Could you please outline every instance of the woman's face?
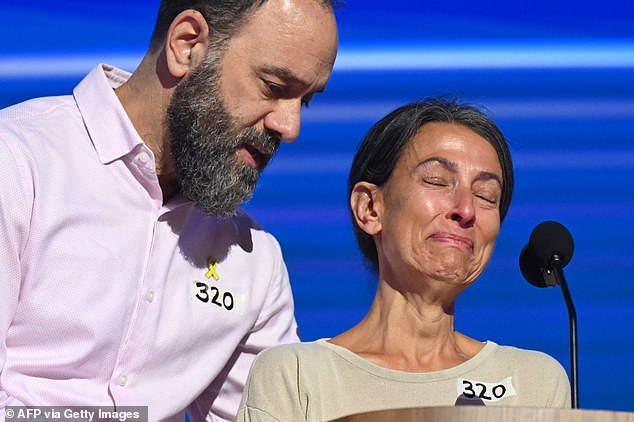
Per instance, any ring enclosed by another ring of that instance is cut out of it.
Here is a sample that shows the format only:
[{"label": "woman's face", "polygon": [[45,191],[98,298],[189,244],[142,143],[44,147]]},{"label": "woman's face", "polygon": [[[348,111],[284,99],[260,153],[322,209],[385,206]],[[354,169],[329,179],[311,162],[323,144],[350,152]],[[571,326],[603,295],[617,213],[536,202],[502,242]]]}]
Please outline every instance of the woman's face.
[{"label": "woman's face", "polygon": [[408,277],[412,274],[416,280],[422,275],[427,278],[460,285],[469,285],[482,273],[491,255],[500,227],[499,206],[502,188],[502,170],[495,150],[489,142],[467,127],[457,124],[434,122],[423,126],[405,148],[389,180],[379,189],[380,229],[377,240],[381,271],[387,266],[396,276]]}]

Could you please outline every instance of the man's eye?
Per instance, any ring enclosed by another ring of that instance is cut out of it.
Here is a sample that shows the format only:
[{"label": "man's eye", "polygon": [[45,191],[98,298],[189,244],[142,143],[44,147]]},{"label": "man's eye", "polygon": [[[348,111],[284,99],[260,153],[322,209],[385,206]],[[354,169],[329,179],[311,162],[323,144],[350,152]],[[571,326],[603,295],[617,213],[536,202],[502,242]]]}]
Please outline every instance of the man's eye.
[{"label": "man's eye", "polygon": [[277,96],[281,96],[283,92],[283,88],[279,85],[274,83],[268,82],[267,85],[267,87],[271,94]]}]

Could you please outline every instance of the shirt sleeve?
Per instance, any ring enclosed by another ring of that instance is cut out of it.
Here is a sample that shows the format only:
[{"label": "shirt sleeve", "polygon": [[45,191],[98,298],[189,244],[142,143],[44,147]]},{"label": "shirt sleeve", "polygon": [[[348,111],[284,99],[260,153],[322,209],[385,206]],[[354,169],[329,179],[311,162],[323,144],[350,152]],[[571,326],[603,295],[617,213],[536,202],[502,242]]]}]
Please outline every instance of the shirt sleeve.
[{"label": "shirt sleeve", "polygon": [[571,408],[571,391],[569,379],[566,371],[559,361],[544,352],[531,350],[525,351],[521,351],[526,357],[516,363],[523,368],[523,378],[526,382],[523,389],[526,391],[522,405],[526,406],[548,408]]},{"label": "shirt sleeve", "polygon": [[17,307],[20,292],[22,276],[21,258],[24,250],[27,238],[31,213],[32,190],[27,189],[29,176],[24,163],[7,145],[0,137],[0,273],[2,282],[0,286],[0,411],[4,414],[4,408],[9,405],[21,405],[23,404],[9,394],[10,386],[6,384],[7,334]]},{"label": "shirt sleeve", "polygon": [[[189,407],[189,414],[192,421],[207,420],[234,420],[250,368],[256,355],[267,348],[282,344],[299,342],[297,326],[294,314],[294,305],[287,268],[282,258],[280,247],[276,240],[271,236],[270,246],[273,250],[276,257],[273,264],[272,276],[268,286],[266,297],[257,320],[238,346],[222,373],[216,378],[208,389]],[[213,402],[211,409],[205,409],[203,404]]]},{"label": "shirt sleeve", "polygon": [[553,390],[549,406],[553,408],[571,408],[571,385],[567,374],[564,368],[556,361],[552,370]]},{"label": "shirt sleeve", "polygon": [[300,372],[300,366],[299,357],[288,348],[282,347],[268,350],[258,355],[254,362],[246,384],[238,412],[236,422],[306,421],[306,417],[302,402],[309,398],[302,399],[303,393],[299,384]]},{"label": "shirt sleeve", "polygon": [[287,269],[278,243],[274,238],[270,237],[272,247],[275,251],[276,258],[272,279],[270,283],[266,299],[259,316],[248,336],[243,340],[244,351],[253,355],[249,363],[249,367],[255,355],[265,349],[276,345],[299,342],[298,330],[294,314],[294,303]]},{"label": "shirt sleeve", "polygon": [[239,409],[236,421],[239,422],[281,422],[280,420],[273,417],[266,412],[266,411],[248,406],[244,406]]}]

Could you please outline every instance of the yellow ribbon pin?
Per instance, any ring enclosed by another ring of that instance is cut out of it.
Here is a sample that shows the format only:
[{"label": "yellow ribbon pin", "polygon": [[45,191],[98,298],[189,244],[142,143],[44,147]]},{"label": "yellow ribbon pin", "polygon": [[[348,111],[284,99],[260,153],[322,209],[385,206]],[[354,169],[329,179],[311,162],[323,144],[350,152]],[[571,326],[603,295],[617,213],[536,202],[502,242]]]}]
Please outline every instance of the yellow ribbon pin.
[{"label": "yellow ribbon pin", "polygon": [[209,257],[208,260],[208,270],[206,274],[205,274],[207,278],[211,278],[212,277],[217,281],[218,281],[220,277],[219,276],[216,270],[217,270],[218,261],[213,257]]}]

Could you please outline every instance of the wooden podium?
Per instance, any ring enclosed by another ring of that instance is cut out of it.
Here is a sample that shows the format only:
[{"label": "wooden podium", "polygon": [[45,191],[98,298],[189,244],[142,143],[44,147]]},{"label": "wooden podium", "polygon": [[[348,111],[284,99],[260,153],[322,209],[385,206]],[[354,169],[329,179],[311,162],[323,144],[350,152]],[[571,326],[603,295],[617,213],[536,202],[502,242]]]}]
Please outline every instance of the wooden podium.
[{"label": "wooden podium", "polygon": [[337,419],[331,422],[475,422],[556,422],[634,422],[634,413],[597,410],[573,409],[551,409],[541,408],[482,406],[457,406],[455,407],[436,407],[383,410],[352,415]]}]

